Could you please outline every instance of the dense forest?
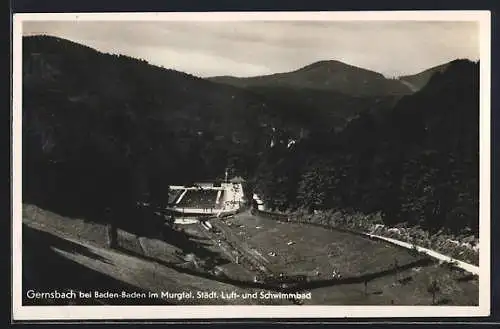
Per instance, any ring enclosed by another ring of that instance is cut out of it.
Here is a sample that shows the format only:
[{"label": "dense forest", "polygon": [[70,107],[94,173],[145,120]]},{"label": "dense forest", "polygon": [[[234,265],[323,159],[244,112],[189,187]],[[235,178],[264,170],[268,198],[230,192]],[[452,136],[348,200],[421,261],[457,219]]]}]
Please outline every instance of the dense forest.
[{"label": "dense forest", "polygon": [[[151,65],[144,61],[124,56],[100,53],[90,48],[62,39],[46,36],[24,37],[23,45],[23,201],[64,213],[71,213],[97,219],[109,208],[125,213],[140,200],[160,204],[166,200],[168,185],[221,177],[228,166],[233,174],[245,177],[272,209],[350,209],[366,212],[382,211],[386,223],[406,222],[434,230],[445,228],[453,232],[464,230],[478,231],[478,141],[479,95],[478,64],[460,59],[435,72],[421,89],[414,94],[405,84],[362,70],[349,69],[350,90],[356,90],[356,84],[372,79],[377,86],[357,95],[338,89],[316,88],[317,79],[302,88],[284,83],[249,87],[195,77],[191,75]],[[315,78],[321,70],[322,65],[314,65]],[[336,73],[343,67],[335,62]],[[295,73],[292,81],[301,81]],[[339,85],[334,78],[329,85]],[[357,72],[367,76],[356,77]]]},{"label": "dense forest", "polygon": [[[160,202],[165,199],[166,188],[170,184],[216,178],[224,174],[225,167],[230,166],[238,170],[235,174],[246,176],[256,167],[257,156],[274,133],[272,127],[285,125],[271,111],[278,106],[269,104],[254,95],[231,86],[223,86],[183,73],[150,65],[144,61],[118,55],[102,54],[92,49],[66,40],[47,36],[24,37],[23,48],[23,190],[26,202],[87,211],[93,209],[99,214],[106,207],[125,208],[139,199],[155,198]],[[299,130],[298,125],[292,122],[286,124],[291,135]]]},{"label": "dense forest", "polygon": [[364,111],[340,133],[319,134],[295,145],[293,149],[270,149],[257,171],[256,187],[272,209],[284,210],[288,208],[307,207],[311,210],[322,209],[351,209],[367,213],[382,211],[384,222],[391,224],[402,222],[420,226],[434,232],[441,229],[456,233],[464,231],[478,233],[479,153],[479,65],[465,60],[455,60],[444,71],[434,74],[427,85],[415,94],[403,97],[391,111],[379,117]]},{"label": "dense forest", "polygon": [[382,74],[360,68],[337,61],[320,61],[306,66],[295,71],[255,77],[239,78],[226,76],[212,77],[208,80],[223,84],[236,86],[252,92],[270,101],[277,101],[285,106],[278,108],[286,110],[278,114],[284,118],[291,118],[300,119],[302,126],[314,131],[322,130],[342,130],[349,121],[361,112],[381,113],[388,109],[392,108],[401,97],[412,93],[411,89],[402,80],[385,78]]}]

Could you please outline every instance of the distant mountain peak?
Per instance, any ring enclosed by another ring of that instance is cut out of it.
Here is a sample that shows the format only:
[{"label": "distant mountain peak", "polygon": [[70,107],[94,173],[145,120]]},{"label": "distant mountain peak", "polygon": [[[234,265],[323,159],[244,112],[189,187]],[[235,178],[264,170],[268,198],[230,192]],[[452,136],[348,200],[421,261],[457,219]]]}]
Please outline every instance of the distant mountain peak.
[{"label": "distant mountain peak", "polygon": [[332,71],[343,70],[352,70],[370,72],[383,76],[380,73],[359,67],[336,60],[331,60],[322,60],[312,63],[301,68],[295,71],[320,70]]},{"label": "distant mountain peak", "polygon": [[303,67],[302,69],[313,68],[321,68],[331,66],[331,67],[340,66],[353,66],[340,61],[331,59],[332,60],[322,60],[314,62]]},{"label": "distant mountain peak", "polygon": [[468,59],[456,59],[449,62],[438,65],[415,74],[411,75],[402,76],[398,78],[398,80],[410,87],[412,90],[417,91],[421,89],[427,85],[433,76],[443,73],[451,67],[465,66],[463,67],[469,66],[475,62]]},{"label": "distant mountain peak", "polygon": [[293,71],[253,77],[241,78],[223,76],[208,78],[215,82],[248,88],[259,87],[271,87],[290,88],[295,90],[306,89],[340,93],[353,96],[376,96],[403,95],[412,93],[411,89],[399,80],[385,78],[382,74],[335,60],[320,60]]}]

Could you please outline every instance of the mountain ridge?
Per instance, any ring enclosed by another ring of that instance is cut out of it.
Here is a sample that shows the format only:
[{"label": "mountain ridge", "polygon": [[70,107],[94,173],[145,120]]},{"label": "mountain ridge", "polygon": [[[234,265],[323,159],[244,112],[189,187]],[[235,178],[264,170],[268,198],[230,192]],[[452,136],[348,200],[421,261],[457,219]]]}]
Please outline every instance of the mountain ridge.
[{"label": "mountain ridge", "polygon": [[315,132],[314,136],[295,145],[295,152],[275,153],[262,160],[257,181],[258,195],[267,202],[267,207],[281,211],[298,208],[308,210],[359,211],[365,214],[378,213],[384,224],[391,225],[402,223],[423,228],[432,234],[442,232],[459,235],[472,233],[477,234],[479,219],[478,196],[479,134],[479,64],[468,60],[458,60],[452,62],[443,73],[435,73],[421,90],[401,98],[387,111],[374,113],[366,111],[355,116],[341,132]]},{"label": "mountain ridge", "polygon": [[127,56],[102,53],[90,47],[60,38],[43,36],[23,37],[23,153],[23,198],[28,202],[74,208],[83,211],[102,211],[105,203],[127,204],[134,198],[142,198],[152,191],[163,191],[169,184],[182,183],[218,176],[237,159],[238,175],[245,175],[255,164],[255,155],[268,144],[274,128],[286,134],[298,134],[300,127],[298,122],[286,122],[274,112],[278,106],[239,88],[221,85],[177,71],[165,69]]},{"label": "mountain ridge", "polygon": [[[135,207],[137,200],[147,200],[152,204],[161,205],[167,195],[168,185],[183,184],[209,177],[218,177],[227,168],[261,190],[257,192],[281,210],[293,207],[328,209],[354,209],[369,213],[383,211],[382,219],[389,224],[406,220],[433,230],[444,228],[459,232],[467,228],[477,233],[478,138],[479,94],[478,64],[467,61],[454,61],[443,73],[434,73],[421,90],[402,94],[385,94],[385,78],[377,87],[383,94],[361,95],[353,88],[360,81],[357,70],[347,70],[355,76],[345,87],[356,95],[323,89],[291,88],[284,85],[242,88],[216,83],[173,70],[164,69],[130,57],[106,54],[54,38],[30,37],[23,40],[23,201],[60,212],[53,207],[66,207],[103,218],[106,207],[111,207],[127,219],[127,207]],[[317,71],[326,64],[321,63],[306,70],[314,79],[322,76]],[[307,125],[309,132],[302,134],[303,119],[315,119]],[[378,74],[366,73],[380,83]],[[328,63],[333,67],[346,68],[339,63]],[[337,125],[345,127],[338,132]]]},{"label": "mountain ridge", "polygon": [[335,60],[321,60],[292,71],[259,76],[241,78],[228,76],[219,76],[206,78],[211,81],[247,88],[252,87],[286,87],[294,89],[308,88],[329,91],[335,91],[354,96],[376,96],[399,95],[411,94],[411,90],[397,79],[389,79],[385,77],[380,73],[348,64]]},{"label": "mountain ridge", "polygon": [[451,61],[441,64],[411,75],[405,75],[398,77],[398,80],[408,85],[412,90],[417,91],[421,89],[428,83],[432,76],[436,73],[441,73],[447,69],[451,64],[455,62],[460,59]]}]

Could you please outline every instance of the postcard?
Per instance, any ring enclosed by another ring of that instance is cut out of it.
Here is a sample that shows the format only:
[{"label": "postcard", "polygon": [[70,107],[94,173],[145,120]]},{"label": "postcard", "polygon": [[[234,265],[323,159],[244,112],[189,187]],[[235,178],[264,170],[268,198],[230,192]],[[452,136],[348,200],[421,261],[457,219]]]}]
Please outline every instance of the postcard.
[{"label": "postcard", "polygon": [[13,156],[12,160],[13,320],[268,319],[395,318],[488,316],[490,310],[490,12],[486,11],[267,12],[16,14],[13,21]]}]

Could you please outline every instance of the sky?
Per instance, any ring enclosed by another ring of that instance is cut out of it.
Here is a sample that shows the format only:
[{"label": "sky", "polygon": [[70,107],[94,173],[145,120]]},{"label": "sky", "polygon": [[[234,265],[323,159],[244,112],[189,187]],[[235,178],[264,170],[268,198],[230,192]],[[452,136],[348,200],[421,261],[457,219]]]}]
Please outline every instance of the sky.
[{"label": "sky", "polygon": [[30,21],[23,23],[23,35],[43,34],[56,36],[87,45],[105,53],[122,54],[146,60],[152,64],[189,73],[201,77],[224,75],[246,77],[292,71],[319,60],[336,60],[381,73],[390,77],[413,74],[458,58],[479,59],[479,23],[470,21],[272,21],[81,21]]}]

